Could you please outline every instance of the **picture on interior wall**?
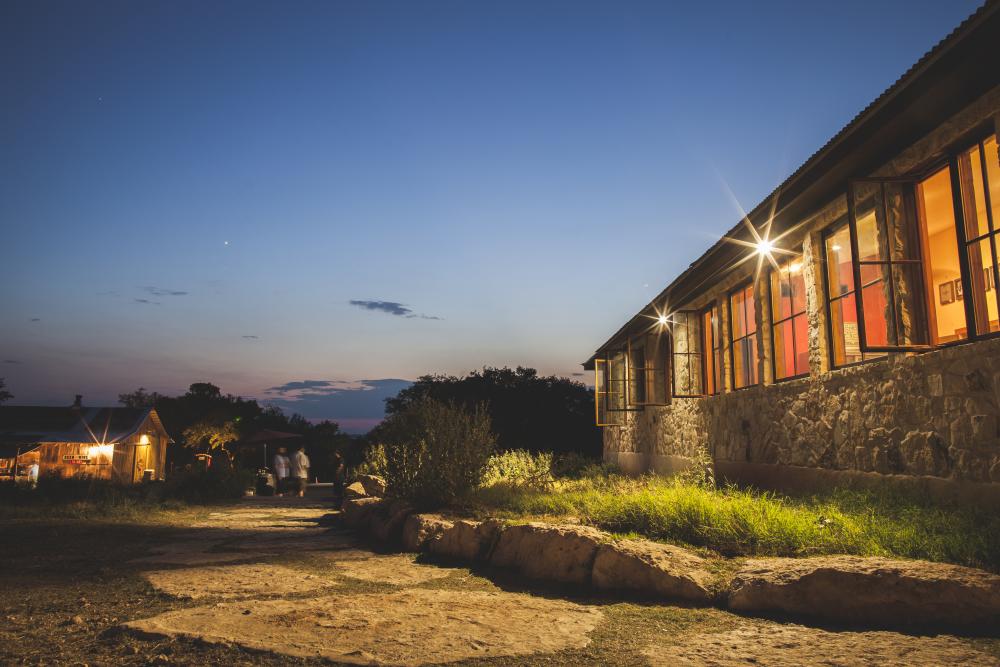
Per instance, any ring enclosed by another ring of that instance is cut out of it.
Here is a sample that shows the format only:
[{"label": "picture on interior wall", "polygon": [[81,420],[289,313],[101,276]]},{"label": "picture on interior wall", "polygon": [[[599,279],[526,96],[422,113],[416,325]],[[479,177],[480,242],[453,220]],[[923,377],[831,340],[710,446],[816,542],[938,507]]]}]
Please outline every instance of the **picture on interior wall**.
[{"label": "picture on interior wall", "polygon": [[964,295],[963,294],[963,288],[961,278],[953,280],[954,286],[954,290],[956,300],[962,300]]},{"label": "picture on interior wall", "polygon": [[986,291],[990,291],[994,285],[994,278],[993,271],[992,267],[984,267],[984,277],[985,287]]},{"label": "picture on interior wall", "polygon": [[954,287],[954,283],[950,280],[939,285],[939,293],[941,305],[946,305],[955,302]]}]

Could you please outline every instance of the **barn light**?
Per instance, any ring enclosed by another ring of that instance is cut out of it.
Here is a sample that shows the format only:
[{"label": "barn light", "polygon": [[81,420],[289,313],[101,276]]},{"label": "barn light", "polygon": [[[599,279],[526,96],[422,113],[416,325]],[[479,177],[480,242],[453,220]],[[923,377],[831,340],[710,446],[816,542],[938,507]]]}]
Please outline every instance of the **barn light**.
[{"label": "barn light", "polygon": [[757,241],[756,248],[756,252],[760,255],[765,257],[770,255],[774,249],[774,243],[766,238],[762,238]]},{"label": "barn light", "polygon": [[668,317],[664,314],[660,314],[657,319],[658,324],[661,326],[666,326],[668,322]]},{"label": "barn light", "polygon": [[140,436],[139,443],[141,445],[146,445],[150,444],[150,439],[148,434],[144,434]]}]

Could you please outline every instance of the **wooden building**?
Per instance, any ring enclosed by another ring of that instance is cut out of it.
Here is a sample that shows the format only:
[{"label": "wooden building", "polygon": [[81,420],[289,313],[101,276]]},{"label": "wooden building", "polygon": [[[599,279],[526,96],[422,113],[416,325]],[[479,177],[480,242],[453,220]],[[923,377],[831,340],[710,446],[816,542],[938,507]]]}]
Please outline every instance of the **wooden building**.
[{"label": "wooden building", "polygon": [[166,449],[170,440],[154,408],[97,408],[83,407],[78,396],[77,401],[72,407],[12,406],[0,407],[0,478],[26,474],[37,463],[39,476],[82,477],[105,479],[127,484],[164,478]]}]

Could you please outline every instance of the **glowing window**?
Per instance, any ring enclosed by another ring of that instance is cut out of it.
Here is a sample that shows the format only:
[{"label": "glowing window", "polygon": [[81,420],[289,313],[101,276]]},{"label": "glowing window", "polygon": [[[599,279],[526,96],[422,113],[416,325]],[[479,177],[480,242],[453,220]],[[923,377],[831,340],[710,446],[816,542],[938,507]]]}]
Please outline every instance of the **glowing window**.
[{"label": "glowing window", "polygon": [[731,293],[729,298],[730,316],[730,353],[733,371],[733,389],[739,389],[759,383],[758,366],[756,310],[753,284],[750,284]]},{"label": "glowing window", "polygon": [[775,379],[780,380],[808,374],[808,326],[807,322],[804,271],[801,258],[792,258],[782,263],[777,270],[771,272],[770,283],[771,313]]}]

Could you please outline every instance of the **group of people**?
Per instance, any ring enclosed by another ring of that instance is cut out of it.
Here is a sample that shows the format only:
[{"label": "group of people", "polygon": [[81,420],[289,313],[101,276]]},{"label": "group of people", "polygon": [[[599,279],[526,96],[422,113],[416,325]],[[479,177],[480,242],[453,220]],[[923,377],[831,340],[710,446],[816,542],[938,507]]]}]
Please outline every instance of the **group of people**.
[{"label": "group of people", "polygon": [[273,460],[273,472],[275,479],[275,495],[280,496],[287,494],[304,497],[308,482],[308,476],[310,461],[303,447],[299,448],[289,457],[287,448],[282,446],[278,448]]}]

